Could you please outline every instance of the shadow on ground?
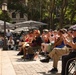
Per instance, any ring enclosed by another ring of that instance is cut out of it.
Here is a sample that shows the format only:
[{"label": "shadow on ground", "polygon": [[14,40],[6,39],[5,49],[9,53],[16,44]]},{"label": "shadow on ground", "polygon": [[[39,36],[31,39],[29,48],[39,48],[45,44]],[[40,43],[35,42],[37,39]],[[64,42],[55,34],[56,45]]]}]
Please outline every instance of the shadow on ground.
[{"label": "shadow on ground", "polygon": [[26,62],[37,61],[35,60],[31,60],[19,58],[17,58],[16,61],[19,62]]},{"label": "shadow on ground", "polygon": [[51,73],[41,72],[37,72],[43,75],[62,75],[59,73]]}]

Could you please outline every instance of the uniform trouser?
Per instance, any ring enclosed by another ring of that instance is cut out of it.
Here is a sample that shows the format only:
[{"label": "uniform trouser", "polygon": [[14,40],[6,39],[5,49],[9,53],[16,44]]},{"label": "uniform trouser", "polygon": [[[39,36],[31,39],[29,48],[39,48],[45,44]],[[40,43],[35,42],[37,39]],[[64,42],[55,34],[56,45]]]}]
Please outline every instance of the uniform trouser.
[{"label": "uniform trouser", "polygon": [[[68,70],[69,64],[72,62],[70,60],[75,58],[76,56],[76,52],[71,52],[67,55],[63,55],[62,58],[62,71],[61,75],[68,75]],[[69,63],[69,61],[70,61],[70,62]]]},{"label": "uniform trouser", "polygon": [[57,68],[58,61],[62,55],[69,53],[69,47],[68,49],[65,45],[63,48],[55,48],[47,55],[53,59],[53,67]]}]

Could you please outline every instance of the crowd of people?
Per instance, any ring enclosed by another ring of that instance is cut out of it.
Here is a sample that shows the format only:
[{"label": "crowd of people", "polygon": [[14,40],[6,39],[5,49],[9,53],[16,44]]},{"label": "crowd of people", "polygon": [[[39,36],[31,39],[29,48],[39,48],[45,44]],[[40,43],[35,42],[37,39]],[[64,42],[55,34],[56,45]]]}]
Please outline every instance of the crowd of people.
[{"label": "crowd of people", "polygon": [[47,72],[55,73],[58,72],[58,62],[61,57],[62,59],[62,70],[61,75],[69,75],[64,73],[66,73],[65,70],[66,64],[69,59],[74,58],[76,57],[76,29],[66,29],[62,28],[64,29],[55,30],[49,29],[51,30],[43,30],[43,31],[41,34],[40,30],[36,29],[32,30],[25,34],[26,33],[22,33],[19,37],[16,33],[15,37],[8,29],[7,37],[8,41],[7,40],[8,49],[12,49],[11,50],[15,49],[19,50],[19,53],[16,55],[23,55],[22,59],[25,59],[30,60],[34,59],[34,57],[38,54],[35,52],[39,52],[40,55],[45,56],[45,59],[39,60],[43,63],[47,63],[51,61],[49,60],[52,59],[53,61],[53,68]]}]

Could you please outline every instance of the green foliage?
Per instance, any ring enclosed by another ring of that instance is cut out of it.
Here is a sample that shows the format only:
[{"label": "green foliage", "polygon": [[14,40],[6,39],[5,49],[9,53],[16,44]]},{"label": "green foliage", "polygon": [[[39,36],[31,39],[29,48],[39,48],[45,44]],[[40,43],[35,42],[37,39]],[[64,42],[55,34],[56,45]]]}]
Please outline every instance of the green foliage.
[{"label": "green foliage", "polygon": [[13,1],[8,0],[8,8],[11,12],[11,10],[15,10],[15,12],[17,12],[26,13],[27,9],[26,5],[23,5],[21,2],[21,0],[11,0]]},{"label": "green foliage", "polygon": [[[26,3],[22,3],[22,0],[8,0],[8,8],[11,12],[11,10],[15,10],[15,12],[27,13],[26,14],[28,15],[28,19],[36,20],[45,22],[49,24],[49,27],[55,27],[59,28],[61,26],[62,27],[66,27],[68,25],[75,24],[76,22],[76,16],[75,18],[76,14],[76,0],[28,0],[27,6],[26,7]],[[3,19],[3,15],[0,9],[0,19]],[[0,5],[1,5],[3,0],[0,0]],[[7,16],[9,16],[8,14]],[[9,20],[9,17],[8,18]]]},{"label": "green foliage", "polygon": [[0,8],[0,16],[2,14],[2,10]]},{"label": "green foliage", "polygon": [[3,0],[0,0],[0,8],[3,2]]},{"label": "green foliage", "polygon": [[4,20],[8,22],[10,22],[11,19],[10,18],[7,12],[4,13],[3,11],[0,15],[0,20],[3,20],[4,22]]}]

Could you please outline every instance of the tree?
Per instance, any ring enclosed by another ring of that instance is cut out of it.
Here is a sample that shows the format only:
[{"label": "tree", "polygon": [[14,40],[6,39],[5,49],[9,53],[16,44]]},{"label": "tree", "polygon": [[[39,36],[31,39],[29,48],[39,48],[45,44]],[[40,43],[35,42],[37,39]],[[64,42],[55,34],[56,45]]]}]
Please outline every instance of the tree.
[{"label": "tree", "polygon": [[[66,25],[75,24],[76,22],[76,16],[75,18],[76,12],[76,0],[28,0],[27,6],[26,3],[22,3],[23,0],[8,0],[8,8],[10,11],[13,10],[16,12],[26,13],[28,16],[29,21],[30,19],[40,21],[42,21],[49,24],[49,28],[48,26],[49,30],[50,28],[55,29],[58,27],[58,28],[62,28],[66,26]],[[0,0],[0,6],[2,4],[3,0]]]},{"label": "tree", "polygon": [[14,10],[16,12],[26,13],[27,11],[27,7],[24,2],[24,4],[20,1],[22,0],[8,0],[8,7],[9,11]]}]

